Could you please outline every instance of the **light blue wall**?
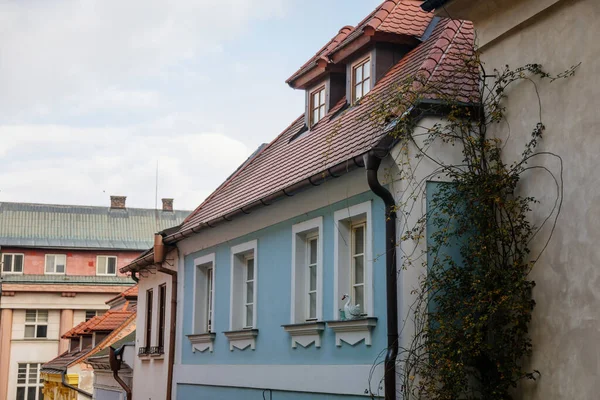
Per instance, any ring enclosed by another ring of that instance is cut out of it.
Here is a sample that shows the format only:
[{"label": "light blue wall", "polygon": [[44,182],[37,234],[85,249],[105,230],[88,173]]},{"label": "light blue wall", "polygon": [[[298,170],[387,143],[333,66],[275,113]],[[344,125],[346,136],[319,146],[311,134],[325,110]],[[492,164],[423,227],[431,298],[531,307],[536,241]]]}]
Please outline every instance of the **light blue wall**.
[{"label": "light blue wall", "polygon": [[[182,337],[182,364],[371,364],[384,359],[386,347],[385,244],[384,203],[370,191],[362,194],[272,226],[202,251],[186,256],[183,277],[184,292],[183,329],[178,330]],[[321,349],[314,346],[291,348],[290,335],[280,326],[290,322],[292,225],[323,215],[323,261],[324,265],[323,282],[324,293],[323,300],[324,321],[335,319],[333,313],[334,211],[372,200],[374,309],[378,321],[372,335],[372,346],[366,346],[363,341],[353,346],[343,343],[341,347],[335,347],[335,333],[328,328],[323,332]],[[229,351],[229,342],[222,332],[229,330],[230,272],[230,247],[255,239],[258,240],[258,267],[257,321],[259,332],[255,349]],[[186,335],[192,334],[192,315],[194,259],[210,253],[216,253],[216,291],[214,324],[217,335],[214,344],[214,352],[193,353]]]},{"label": "light blue wall", "polygon": [[294,392],[262,390],[242,388],[231,388],[210,386],[188,385],[179,384],[177,387],[177,399],[196,399],[201,400],[205,399],[216,400],[295,400],[326,400],[359,399],[364,400],[363,396],[330,395],[326,394],[304,393]]}]

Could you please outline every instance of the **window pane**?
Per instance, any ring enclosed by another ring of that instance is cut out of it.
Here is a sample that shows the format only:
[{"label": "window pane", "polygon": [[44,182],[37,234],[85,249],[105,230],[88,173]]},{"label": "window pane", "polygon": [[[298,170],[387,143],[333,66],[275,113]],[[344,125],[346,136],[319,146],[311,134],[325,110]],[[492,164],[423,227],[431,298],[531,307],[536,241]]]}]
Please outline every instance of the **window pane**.
[{"label": "window pane", "polygon": [[4,255],[3,258],[3,271],[8,272],[12,271],[11,270],[12,262],[12,255]]},{"label": "window pane", "polygon": [[319,120],[319,114],[318,109],[313,111],[312,122],[313,125],[317,123]]},{"label": "window pane", "polygon": [[54,265],[55,261],[54,256],[50,255],[47,255],[46,258],[46,272],[48,272],[50,273],[54,272]]},{"label": "window pane", "polygon": [[37,382],[37,364],[29,364],[30,368],[29,369],[28,383],[32,384],[36,384]]},{"label": "window pane", "polygon": [[364,253],[364,226],[359,226],[355,228],[354,229],[354,250],[353,254],[360,254]]},{"label": "window pane", "polygon": [[364,287],[362,286],[356,286],[354,289],[354,301],[355,305],[360,305],[360,312],[363,313],[364,307]]},{"label": "window pane", "polygon": [[325,91],[324,89],[319,92],[319,104],[324,104],[325,102]]},{"label": "window pane", "polygon": [[110,274],[115,274],[116,272],[116,258],[112,257],[111,257],[107,259],[107,273]]},{"label": "window pane", "polygon": [[37,328],[37,338],[46,338],[47,336],[47,325],[38,325]]},{"label": "window pane", "polygon": [[314,108],[318,107],[319,103],[319,93],[317,92],[312,94],[312,108]]},{"label": "window pane", "polygon": [[364,71],[363,75],[365,79],[370,78],[370,60],[369,60],[363,64],[363,71]]},{"label": "window pane", "polygon": [[27,400],[36,400],[36,393],[38,390],[39,389],[35,386],[31,387],[28,387],[27,390]]},{"label": "window pane", "polygon": [[246,322],[245,326],[249,327],[252,326],[253,322],[253,305],[247,305],[246,308]]},{"label": "window pane", "polygon": [[47,322],[48,320],[48,310],[38,310],[37,313],[38,317],[38,321],[43,322]]},{"label": "window pane", "polygon": [[42,400],[44,399],[43,392],[42,394],[43,389],[41,386],[39,389],[38,400]]},{"label": "window pane", "polygon": [[96,311],[91,311],[89,310],[85,312],[85,321],[88,321],[96,316]]},{"label": "window pane", "polygon": [[309,296],[309,318],[316,318],[316,293],[310,293]]},{"label": "window pane", "polygon": [[98,257],[97,260],[97,273],[100,274],[106,274],[106,265],[107,261],[106,257]]},{"label": "window pane", "polygon": [[36,320],[36,310],[26,310],[26,322],[35,322]]},{"label": "window pane", "polygon": [[18,384],[22,384],[26,383],[27,368],[27,364],[18,364],[18,378],[17,382]]},{"label": "window pane", "polygon": [[363,79],[363,71],[362,66],[360,66],[355,68],[355,83],[358,83],[362,81]]},{"label": "window pane", "polygon": [[25,328],[24,334],[25,338],[34,338],[35,336],[35,326],[33,325],[26,325]]},{"label": "window pane", "polygon": [[354,259],[355,263],[354,272],[354,282],[355,284],[359,284],[364,283],[364,256],[360,255],[362,256],[356,256]]},{"label": "window pane", "polygon": [[254,286],[253,282],[249,282],[248,284],[247,282],[247,290],[246,303],[253,303],[253,292],[254,294],[253,287]]},{"label": "window pane", "polygon": [[254,278],[254,259],[248,259],[247,262],[247,280],[253,280]]},{"label": "window pane", "polygon": [[16,400],[25,400],[25,388],[23,387],[18,387],[17,390]]},{"label": "window pane", "polygon": [[322,105],[319,110],[320,119],[324,117],[326,113],[325,112],[325,105]]},{"label": "window pane", "polygon": [[311,265],[313,266],[310,266],[310,272],[309,287],[309,291],[312,291],[316,290],[317,280],[317,269],[315,265]]},{"label": "window pane", "polygon": [[14,256],[14,260],[13,271],[16,272],[22,272],[23,270],[23,255],[16,255]]},{"label": "window pane", "polygon": [[63,264],[57,264],[56,267],[56,272],[59,273],[64,273],[65,271],[65,265]]},{"label": "window pane", "polygon": [[362,84],[361,86],[360,84],[355,87],[355,100],[356,100],[362,97]]},{"label": "window pane", "polygon": [[363,94],[367,94],[370,90],[370,79],[366,79],[363,83]]},{"label": "window pane", "polygon": [[316,264],[317,262],[317,246],[318,242],[317,239],[313,239],[309,241],[310,247],[310,264]]}]

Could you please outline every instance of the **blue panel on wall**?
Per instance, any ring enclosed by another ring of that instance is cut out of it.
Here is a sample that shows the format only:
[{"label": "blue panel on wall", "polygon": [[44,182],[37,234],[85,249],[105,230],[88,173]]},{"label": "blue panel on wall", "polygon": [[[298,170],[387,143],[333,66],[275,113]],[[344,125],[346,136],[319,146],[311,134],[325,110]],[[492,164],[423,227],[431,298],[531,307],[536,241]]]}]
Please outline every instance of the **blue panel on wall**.
[{"label": "blue panel on wall", "polygon": [[242,400],[315,400],[319,400],[366,399],[362,396],[330,395],[328,394],[291,392],[271,390],[263,390],[243,388],[236,388],[209,386],[191,385],[185,385],[179,384],[177,387],[177,399],[184,400],[192,399],[197,400]]}]

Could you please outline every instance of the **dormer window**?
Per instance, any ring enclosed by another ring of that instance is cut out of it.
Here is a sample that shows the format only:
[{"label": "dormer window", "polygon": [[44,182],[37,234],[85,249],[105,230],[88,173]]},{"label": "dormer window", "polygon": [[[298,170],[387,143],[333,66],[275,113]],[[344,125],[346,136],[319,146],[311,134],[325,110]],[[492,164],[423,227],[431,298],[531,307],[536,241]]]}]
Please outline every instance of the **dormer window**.
[{"label": "dormer window", "polygon": [[371,78],[370,57],[365,58],[360,61],[352,67],[352,89],[353,93],[352,95],[353,103],[357,102],[361,98],[369,92],[371,88]]},{"label": "dormer window", "polygon": [[322,86],[311,92],[310,99],[310,123],[312,127],[319,122],[325,115],[326,111],[325,100],[325,86]]}]

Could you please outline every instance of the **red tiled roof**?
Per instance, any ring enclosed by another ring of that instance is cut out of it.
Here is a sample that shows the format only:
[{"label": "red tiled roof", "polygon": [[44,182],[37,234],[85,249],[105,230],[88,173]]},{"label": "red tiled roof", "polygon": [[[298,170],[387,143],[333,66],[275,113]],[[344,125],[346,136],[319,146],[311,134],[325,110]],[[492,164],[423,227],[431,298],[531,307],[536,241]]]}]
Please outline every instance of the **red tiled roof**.
[{"label": "red tiled roof", "polygon": [[128,297],[136,297],[137,299],[138,293],[138,286],[137,284],[120,293],[116,296],[107,301],[106,300],[106,304],[113,302],[118,299],[122,298],[124,299]]},{"label": "red tiled roof", "polygon": [[351,42],[365,33],[365,29],[370,28],[377,32],[390,33],[400,35],[404,35],[416,38],[421,38],[425,32],[434,15],[424,11],[420,8],[421,0],[386,0],[354,28],[350,26],[345,27],[286,81],[288,83],[292,81],[311,69],[316,65],[319,59],[328,60],[328,57]]},{"label": "red tiled roof", "polygon": [[[455,90],[460,90],[466,99],[472,99],[477,90],[476,79],[459,73],[456,80],[452,75],[462,54],[472,54],[474,35],[471,23],[445,19],[440,21],[427,40],[408,53],[379,80],[369,95],[358,104],[340,113],[336,111],[345,104],[343,99],[307,134],[291,140],[304,127],[304,115],[296,120],[253,159],[214,192],[184,222],[178,232],[187,232],[256,202],[330,168],[364,154],[379,142],[384,135],[382,127],[377,125],[369,117],[382,103],[376,99],[390,99],[394,94],[394,88],[410,77],[421,75],[431,82],[449,80]],[[426,92],[425,97],[433,99],[440,94]]]},{"label": "red tiled roof", "polygon": [[125,304],[123,308],[115,310],[112,309],[103,314],[81,323],[65,333],[61,338],[69,338],[79,336],[79,335],[90,334],[97,331],[112,331],[122,325],[128,318],[136,313],[136,309],[129,306],[129,304]]}]

